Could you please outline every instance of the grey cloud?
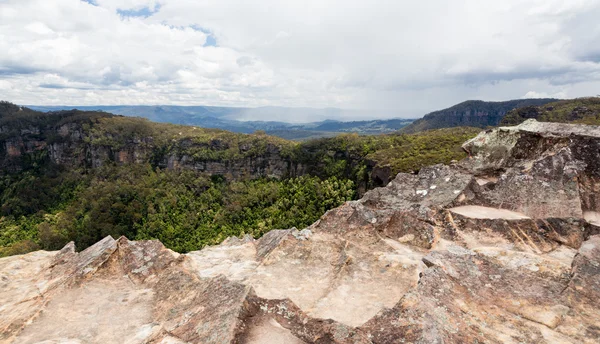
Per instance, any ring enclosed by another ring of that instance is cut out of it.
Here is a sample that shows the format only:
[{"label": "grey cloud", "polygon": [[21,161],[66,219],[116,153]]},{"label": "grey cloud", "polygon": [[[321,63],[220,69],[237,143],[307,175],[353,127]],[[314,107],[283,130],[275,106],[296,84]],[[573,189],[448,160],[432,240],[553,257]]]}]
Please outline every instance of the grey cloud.
[{"label": "grey cloud", "polygon": [[247,66],[254,64],[254,60],[252,57],[248,56],[242,56],[236,60],[237,64],[242,67]]},{"label": "grey cloud", "polygon": [[0,66],[0,76],[6,76],[25,75],[29,75],[41,72],[42,70],[38,68],[32,67],[34,66],[29,66],[3,65],[5,66]]},{"label": "grey cloud", "polygon": [[239,1],[153,0],[5,0],[0,2],[0,85],[17,102],[89,104],[171,103],[181,105],[280,106],[391,109],[390,113],[415,115],[414,111],[431,110],[472,98],[496,99],[519,98],[526,94],[564,94],[572,97],[593,94],[600,78],[600,20],[600,4],[597,0],[563,1],[508,0],[499,2],[432,0],[428,2],[341,0],[312,0],[292,2],[268,0]]},{"label": "grey cloud", "polygon": [[41,88],[52,89],[66,89],[87,90],[91,90],[96,89],[96,88],[88,86],[80,86],[66,85],[58,84],[42,83],[37,86]]},{"label": "grey cloud", "polygon": [[578,60],[580,61],[587,62],[591,62],[600,64],[600,51],[596,51],[598,52],[590,52],[584,55],[580,56],[578,56]]}]

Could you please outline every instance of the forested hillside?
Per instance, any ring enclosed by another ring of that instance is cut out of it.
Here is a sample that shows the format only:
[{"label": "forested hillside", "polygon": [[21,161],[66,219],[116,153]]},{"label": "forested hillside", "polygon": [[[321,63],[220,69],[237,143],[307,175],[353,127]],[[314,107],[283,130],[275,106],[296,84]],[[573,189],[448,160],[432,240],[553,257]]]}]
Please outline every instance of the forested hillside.
[{"label": "forested hillside", "polygon": [[0,106],[0,195],[0,256],[40,249],[57,249],[73,239],[81,250],[107,235],[125,235],[131,239],[159,239],[169,248],[183,252],[218,243],[227,237],[247,233],[257,237],[271,229],[296,227],[302,228],[314,222],[326,211],[356,197],[369,188],[385,184],[397,173],[417,171],[423,166],[463,158],[461,143],[479,131],[472,128],[454,128],[407,135],[362,136],[350,134],[299,143],[261,134],[245,135],[214,129],[155,123],[144,119],[116,116],[100,112],[65,111],[42,113],[4,102]]}]

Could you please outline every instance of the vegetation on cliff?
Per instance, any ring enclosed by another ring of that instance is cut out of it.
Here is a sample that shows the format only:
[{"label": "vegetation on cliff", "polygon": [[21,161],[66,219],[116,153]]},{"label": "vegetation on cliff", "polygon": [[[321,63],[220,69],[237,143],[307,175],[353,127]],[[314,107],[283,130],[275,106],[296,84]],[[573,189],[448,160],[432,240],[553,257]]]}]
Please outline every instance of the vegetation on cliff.
[{"label": "vegetation on cliff", "polygon": [[[298,143],[259,133],[248,135],[188,126],[154,123],[144,119],[115,116],[100,112],[63,111],[45,114],[2,102],[0,110],[0,161],[4,167],[0,179],[0,256],[27,252],[38,248],[54,250],[73,240],[81,250],[109,234],[115,237],[125,235],[131,239],[159,239],[168,247],[181,253],[221,242],[225,237],[252,234],[255,238],[272,229],[308,226],[329,210],[379,184],[371,175],[373,169],[385,166],[390,177],[399,172],[414,172],[427,165],[448,162],[465,156],[459,145],[479,131],[473,128],[452,128],[421,133],[366,136],[350,134]],[[225,169],[220,173],[203,167],[214,162]],[[233,168],[248,169],[248,173],[229,174]],[[280,173],[273,177],[269,171]]]},{"label": "vegetation on cliff", "polygon": [[361,136],[354,134],[339,135],[333,138],[320,139],[309,141],[297,146],[294,155],[295,159],[306,165],[308,173],[324,178],[334,177],[341,178],[348,178],[354,181],[360,192],[382,185],[370,173],[375,168],[387,168],[388,177],[392,178],[398,173],[403,172],[410,173],[417,172],[423,167],[440,163],[448,164],[453,160],[458,160],[465,157],[464,151],[460,148],[462,143],[476,135],[481,129],[464,127],[434,130],[413,134],[401,134],[370,136]]},{"label": "vegetation on cliff", "polygon": [[550,103],[543,106],[532,106],[516,109],[509,112],[501,121],[500,125],[516,125],[528,119],[532,118],[541,121],[548,122],[575,123],[593,125],[600,125],[600,97],[588,97],[569,100],[564,100]]}]

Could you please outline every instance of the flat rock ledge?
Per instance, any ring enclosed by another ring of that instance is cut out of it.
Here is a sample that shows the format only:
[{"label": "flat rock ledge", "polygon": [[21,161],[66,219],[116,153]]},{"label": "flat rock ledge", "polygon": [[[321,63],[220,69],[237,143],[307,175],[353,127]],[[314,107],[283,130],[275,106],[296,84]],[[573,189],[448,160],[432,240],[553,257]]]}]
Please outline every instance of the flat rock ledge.
[{"label": "flat rock ledge", "polygon": [[437,165],[422,169],[418,174],[400,174],[385,187],[368,191],[361,200],[349,202],[326,213],[320,220],[306,229],[273,230],[261,238],[230,238],[221,244],[186,254],[176,254],[157,241],[132,241],[108,237],[79,253],[71,243],[55,253],[42,251],[0,259],[0,343],[420,343],[600,343],[600,177],[600,127],[556,124],[528,121],[519,126],[486,130],[463,146],[471,157],[451,166]]}]

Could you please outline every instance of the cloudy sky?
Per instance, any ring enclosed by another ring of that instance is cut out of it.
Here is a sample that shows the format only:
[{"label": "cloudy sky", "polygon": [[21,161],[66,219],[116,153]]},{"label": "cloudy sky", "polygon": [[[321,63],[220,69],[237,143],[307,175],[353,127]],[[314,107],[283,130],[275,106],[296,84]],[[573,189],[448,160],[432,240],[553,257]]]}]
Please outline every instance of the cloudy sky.
[{"label": "cloudy sky", "polygon": [[567,98],[600,94],[600,0],[426,0],[418,1],[388,0],[85,0],[0,0],[0,98],[21,104],[52,105],[170,104],[181,105],[336,107],[351,109],[371,109],[374,117],[404,116],[413,117],[469,99],[500,100],[528,97],[552,97]]}]

